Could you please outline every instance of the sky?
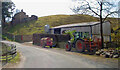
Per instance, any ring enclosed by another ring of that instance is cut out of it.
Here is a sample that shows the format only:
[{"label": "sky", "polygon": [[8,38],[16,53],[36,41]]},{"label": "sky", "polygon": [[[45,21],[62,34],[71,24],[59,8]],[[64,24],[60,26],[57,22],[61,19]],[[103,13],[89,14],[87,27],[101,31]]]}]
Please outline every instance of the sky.
[{"label": "sky", "polygon": [[[33,15],[37,15],[39,17],[53,15],[62,15],[60,14],[64,15],[63,14],[69,15],[71,14],[75,14],[71,9],[70,11],[71,6],[72,6],[74,1],[80,1],[78,0],[12,0],[15,4],[16,5],[16,9],[20,9],[19,10],[23,9],[24,12],[26,12],[26,14],[30,16]],[[118,1],[120,1],[120,0],[110,0],[111,1],[118,3]]]},{"label": "sky", "polygon": [[67,14],[65,15],[75,14],[71,11],[73,10],[70,10],[70,5],[71,7],[72,0],[12,0],[15,4],[17,9],[21,10],[22,8],[25,13],[26,11],[26,14],[30,16],[31,15],[36,15],[40,17],[45,16],[54,15]]}]

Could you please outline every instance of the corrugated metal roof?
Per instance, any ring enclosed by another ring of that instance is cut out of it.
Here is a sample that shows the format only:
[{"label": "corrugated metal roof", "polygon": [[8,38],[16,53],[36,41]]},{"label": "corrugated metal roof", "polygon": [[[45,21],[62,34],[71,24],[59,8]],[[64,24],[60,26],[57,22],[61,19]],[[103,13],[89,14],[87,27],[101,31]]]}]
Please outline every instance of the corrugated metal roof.
[{"label": "corrugated metal roof", "polygon": [[52,29],[61,28],[73,27],[80,26],[90,26],[95,25],[101,23],[99,22],[88,22],[84,23],[80,23],[72,24],[62,25],[54,27],[50,28]]}]

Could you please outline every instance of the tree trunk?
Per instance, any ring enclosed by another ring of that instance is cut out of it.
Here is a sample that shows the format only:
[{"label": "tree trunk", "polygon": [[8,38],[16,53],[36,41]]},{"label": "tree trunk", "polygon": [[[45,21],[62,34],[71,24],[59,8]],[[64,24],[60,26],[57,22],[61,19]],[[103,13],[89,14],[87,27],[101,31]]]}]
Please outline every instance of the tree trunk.
[{"label": "tree trunk", "polygon": [[101,23],[100,27],[101,37],[102,47],[101,47],[103,50],[104,46],[104,42],[103,31],[103,25],[102,18],[100,18],[100,25]]},{"label": "tree trunk", "polygon": [[101,5],[100,8],[101,6],[100,11],[100,25],[101,23],[100,27],[101,37],[102,47],[101,47],[103,50],[104,46],[104,42],[103,31],[103,27],[102,14],[102,5],[103,5],[101,1]]}]

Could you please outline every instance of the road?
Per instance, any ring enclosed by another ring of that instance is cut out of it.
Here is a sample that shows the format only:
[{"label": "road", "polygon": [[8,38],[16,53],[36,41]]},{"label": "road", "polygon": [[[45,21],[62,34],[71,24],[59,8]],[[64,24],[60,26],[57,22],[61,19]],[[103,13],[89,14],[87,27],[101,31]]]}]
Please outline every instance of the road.
[{"label": "road", "polygon": [[113,64],[113,65],[106,63],[99,61],[96,60],[98,59],[94,59],[96,57],[92,57],[94,58],[92,59],[89,59],[89,55],[87,58],[86,56],[73,54],[73,52],[67,52],[63,50],[53,49],[41,48],[29,46],[14,42],[10,42],[6,41],[4,42],[16,44],[17,48],[18,51],[21,52],[23,57],[24,57],[24,61],[21,62],[23,63],[19,66],[22,68],[114,68],[112,67],[116,68],[118,67],[117,64]]}]

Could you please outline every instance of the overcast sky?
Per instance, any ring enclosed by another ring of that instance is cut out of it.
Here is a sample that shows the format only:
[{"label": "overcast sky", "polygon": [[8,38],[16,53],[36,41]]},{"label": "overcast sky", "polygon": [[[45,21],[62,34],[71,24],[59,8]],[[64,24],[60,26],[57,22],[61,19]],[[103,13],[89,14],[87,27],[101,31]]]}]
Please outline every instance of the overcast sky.
[{"label": "overcast sky", "polygon": [[16,7],[16,8],[21,9],[22,9],[29,15],[36,15],[40,17],[43,16],[53,15],[60,14],[74,14],[70,9],[70,8],[72,1],[73,0],[11,0],[15,3]]},{"label": "overcast sky", "polygon": [[[71,14],[75,14],[70,10],[70,8],[73,4],[74,1],[79,1],[77,0],[12,0],[15,4],[17,9],[21,10],[22,8],[26,13],[26,14],[30,16],[31,15],[36,15],[40,17],[43,16],[55,15],[64,14],[69,14],[67,15]],[[110,1],[115,2],[113,3],[118,3],[118,1],[120,1],[120,0],[109,0]]]}]

